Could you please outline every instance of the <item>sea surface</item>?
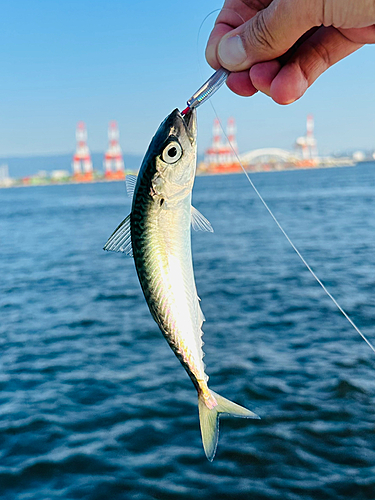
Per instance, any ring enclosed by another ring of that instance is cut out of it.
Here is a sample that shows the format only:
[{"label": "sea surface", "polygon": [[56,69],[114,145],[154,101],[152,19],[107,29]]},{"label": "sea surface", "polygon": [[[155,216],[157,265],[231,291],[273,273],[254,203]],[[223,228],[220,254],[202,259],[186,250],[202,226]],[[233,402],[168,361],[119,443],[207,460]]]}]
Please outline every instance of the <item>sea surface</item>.
[{"label": "sea surface", "polygon": [[[215,233],[193,233],[193,251],[197,288],[206,319],[204,341],[205,360],[212,389],[261,415],[261,421],[230,418],[222,419],[218,450],[213,464],[206,460],[201,443],[195,388],[150,316],[130,257],[101,250],[111,232],[130,211],[124,183],[19,188],[0,191],[0,496],[1,500],[100,499],[161,500],[251,500],[375,499],[375,355],[314,280],[285,239],[243,175],[197,177],[193,196],[194,204],[212,223]],[[375,344],[375,164],[364,164],[356,167],[256,174],[251,178],[301,253],[358,327]]]}]

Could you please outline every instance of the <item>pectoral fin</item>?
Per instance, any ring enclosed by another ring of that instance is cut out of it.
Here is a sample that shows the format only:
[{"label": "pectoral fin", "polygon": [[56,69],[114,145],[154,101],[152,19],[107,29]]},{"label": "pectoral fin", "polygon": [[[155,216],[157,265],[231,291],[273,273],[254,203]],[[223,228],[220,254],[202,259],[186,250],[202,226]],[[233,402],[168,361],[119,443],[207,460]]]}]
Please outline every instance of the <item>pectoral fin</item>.
[{"label": "pectoral fin", "polygon": [[191,207],[191,221],[193,229],[197,231],[203,231],[214,232],[214,231],[210,223],[197,209],[192,206]]},{"label": "pectoral fin", "polygon": [[104,250],[118,252],[122,252],[130,256],[133,256],[132,246],[131,239],[131,214],[129,214],[121,223],[109,238],[104,247]]}]

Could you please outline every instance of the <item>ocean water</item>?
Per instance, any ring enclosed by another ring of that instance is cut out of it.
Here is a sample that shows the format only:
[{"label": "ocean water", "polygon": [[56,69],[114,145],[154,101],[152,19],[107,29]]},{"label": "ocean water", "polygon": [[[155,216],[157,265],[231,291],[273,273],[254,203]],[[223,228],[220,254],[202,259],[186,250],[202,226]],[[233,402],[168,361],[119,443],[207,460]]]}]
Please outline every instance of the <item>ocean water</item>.
[{"label": "ocean water", "polygon": [[[254,499],[258,500],[375,499],[375,356],[305,269],[242,175],[197,178],[194,190],[194,205],[211,221],[216,233],[194,233],[193,246],[196,281],[205,317],[205,359],[212,389],[260,414],[262,420],[222,419],[218,450],[213,464],[206,460],[201,443],[195,389],[150,316],[139,286],[131,257],[102,251],[106,239],[131,208],[123,183],[41,187],[0,190],[0,495],[2,500],[100,499],[165,500]],[[375,164],[364,164],[357,167],[309,171],[279,172],[253,175],[254,182],[304,257],[361,330],[375,343]]]}]

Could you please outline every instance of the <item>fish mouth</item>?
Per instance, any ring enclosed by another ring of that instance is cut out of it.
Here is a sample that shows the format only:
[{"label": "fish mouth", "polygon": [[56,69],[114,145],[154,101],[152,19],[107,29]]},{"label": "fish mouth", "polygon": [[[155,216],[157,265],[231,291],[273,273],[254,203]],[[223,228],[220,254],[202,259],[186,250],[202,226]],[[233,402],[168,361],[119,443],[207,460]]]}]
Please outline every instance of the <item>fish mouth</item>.
[{"label": "fish mouth", "polygon": [[196,110],[193,108],[183,115],[182,114],[180,115],[184,123],[190,140],[192,144],[194,143],[196,136],[197,125],[196,114]]},{"label": "fish mouth", "polygon": [[160,136],[163,138],[172,134],[178,137],[183,136],[187,136],[192,146],[195,146],[196,142],[197,130],[197,124],[196,111],[195,109],[191,109],[183,115],[176,107],[166,118],[161,124],[155,137],[160,133]]}]

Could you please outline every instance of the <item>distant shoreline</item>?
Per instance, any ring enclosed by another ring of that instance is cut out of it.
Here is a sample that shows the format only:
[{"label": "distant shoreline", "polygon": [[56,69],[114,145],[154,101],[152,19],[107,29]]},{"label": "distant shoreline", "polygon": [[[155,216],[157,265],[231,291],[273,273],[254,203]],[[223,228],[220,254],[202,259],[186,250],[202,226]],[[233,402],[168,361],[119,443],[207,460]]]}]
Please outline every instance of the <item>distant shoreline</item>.
[{"label": "distant shoreline", "polygon": [[[22,182],[22,179],[9,179],[8,183],[0,183],[0,189],[22,188],[33,187],[37,187],[69,185],[95,184],[100,183],[125,182],[125,179],[107,178],[95,177],[91,180],[87,181],[82,180],[82,181],[72,178],[69,180],[38,182]],[[315,167],[306,167],[292,168],[268,170],[246,170],[250,175],[262,173],[275,173],[297,171],[307,171],[346,167],[351,168],[362,164],[375,165],[375,160],[373,161],[360,162],[354,165],[348,165],[344,166],[340,165],[335,165],[329,166],[327,165]],[[219,172],[198,172],[196,177],[206,177],[228,175],[234,175],[243,174],[242,169],[237,171]],[[134,171],[128,171],[126,175],[135,175],[138,173]]]}]

